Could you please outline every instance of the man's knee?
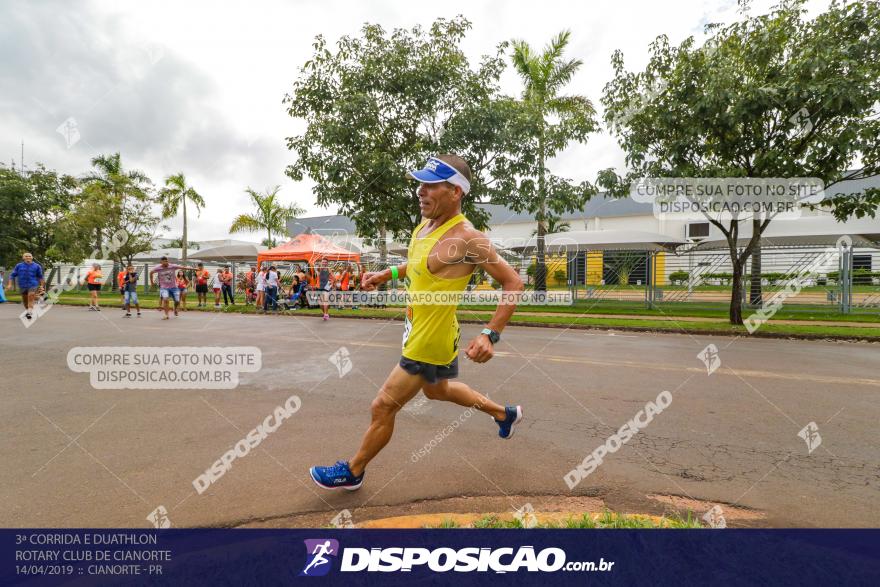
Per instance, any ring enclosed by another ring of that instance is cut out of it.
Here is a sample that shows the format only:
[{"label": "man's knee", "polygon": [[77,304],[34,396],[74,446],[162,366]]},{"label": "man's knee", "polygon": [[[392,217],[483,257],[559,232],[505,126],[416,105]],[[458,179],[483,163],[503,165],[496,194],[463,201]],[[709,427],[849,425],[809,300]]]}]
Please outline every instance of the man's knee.
[{"label": "man's knee", "polygon": [[383,389],[377,397],[371,402],[371,413],[374,419],[383,419],[389,417],[393,417],[400,408],[400,406]]}]

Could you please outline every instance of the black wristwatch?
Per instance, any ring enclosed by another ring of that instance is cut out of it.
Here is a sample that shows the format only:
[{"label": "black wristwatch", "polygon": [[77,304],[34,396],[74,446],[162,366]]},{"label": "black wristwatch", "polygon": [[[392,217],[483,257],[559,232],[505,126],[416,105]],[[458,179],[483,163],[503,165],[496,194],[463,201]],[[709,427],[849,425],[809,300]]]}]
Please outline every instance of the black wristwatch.
[{"label": "black wristwatch", "polygon": [[500,339],[500,334],[496,331],[489,328],[484,328],[480,333],[487,335],[490,341],[493,345],[498,343]]}]

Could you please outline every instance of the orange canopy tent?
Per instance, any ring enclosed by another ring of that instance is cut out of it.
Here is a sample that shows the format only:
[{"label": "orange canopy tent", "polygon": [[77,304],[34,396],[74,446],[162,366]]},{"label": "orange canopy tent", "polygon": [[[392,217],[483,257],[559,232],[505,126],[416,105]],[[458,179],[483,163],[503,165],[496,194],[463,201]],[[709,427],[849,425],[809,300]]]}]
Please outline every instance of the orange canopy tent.
[{"label": "orange canopy tent", "polygon": [[360,263],[360,254],[348,250],[335,244],[326,238],[318,234],[303,233],[283,244],[271,249],[258,253],[257,262],[259,268],[263,262],[288,261],[306,261],[310,266],[323,257],[329,261],[346,261]]}]

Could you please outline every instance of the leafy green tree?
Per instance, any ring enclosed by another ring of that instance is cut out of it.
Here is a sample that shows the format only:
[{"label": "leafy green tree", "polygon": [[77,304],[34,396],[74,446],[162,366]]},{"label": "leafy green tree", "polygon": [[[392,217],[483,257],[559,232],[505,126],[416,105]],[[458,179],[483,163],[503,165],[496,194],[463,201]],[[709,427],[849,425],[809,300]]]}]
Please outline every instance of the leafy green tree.
[{"label": "leafy green tree", "polygon": [[124,169],[119,152],[109,155],[99,155],[92,159],[93,170],[79,181],[82,188],[69,212],[58,224],[58,237],[52,248],[57,255],[69,261],[78,262],[96,255],[103,259],[112,259],[121,264],[132,262],[135,255],[151,249],[160,220],[155,210],[156,204],[150,179],[141,171]]},{"label": "leafy green tree", "polygon": [[582,209],[596,190],[589,182],[575,183],[553,174],[548,167],[548,161],[573,142],[584,142],[598,127],[593,106],[586,97],[578,95],[563,95],[563,91],[582,64],[580,59],[566,59],[563,55],[570,38],[570,31],[563,31],[553,38],[541,52],[537,52],[524,41],[513,41],[512,62],[524,85],[519,111],[512,125],[516,138],[511,143],[512,155],[499,161],[497,174],[508,179],[493,202],[507,205],[517,212],[527,211],[535,216],[538,224],[536,254],[535,290],[546,290],[545,236],[548,222],[564,213]]},{"label": "leafy green tree", "polygon": [[181,239],[181,260],[186,261],[188,245],[187,236],[188,229],[187,220],[187,201],[193,204],[197,213],[205,206],[205,202],[201,195],[196,192],[194,188],[188,185],[184,174],[180,172],[165,179],[165,187],[160,190],[159,197],[162,207],[162,218],[169,218],[177,215],[178,211],[182,211],[183,229]]},{"label": "leafy green tree", "polygon": [[510,139],[508,119],[515,110],[515,102],[498,95],[498,81],[505,66],[502,45],[495,56],[485,56],[477,67],[472,67],[459,45],[472,24],[460,16],[451,20],[439,19],[428,28],[398,29],[388,33],[379,25],[365,25],[359,37],[343,36],[332,50],[322,36],[315,38],[313,56],[304,64],[290,94],[285,99],[290,116],[304,120],[307,128],[302,135],[288,138],[288,146],[298,158],[286,171],[296,181],[308,175],[315,183],[313,190],[319,206],[337,205],[340,213],[354,219],[358,235],[377,242],[384,260],[387,236],[404,237],[421,221],[413,183],[404,176],[407,169],[420,168],[428,156],[455,151],[469,162],[473,172],[472,191],[463,201],[463,211],[476,226],[484,228],[489,216],[474,204],[493,194],[492,168],[507,151]]},{"label": "leafy green tree", "polygon": [[34,169],[21,173],[0,165],[0,265],[9,266],[19,261],[22,253],[27,250],[34,255],[35,259],[48,268],[60,259],[53,250],[53,244],[58,237],[58,226],[76,200],[78,191],[76,180],[71,176],[47,169],[39,163]]},{"label": "leafy green tree", "polygon": [[[827,11],[808,21],[801,1],[786,1],[767,15],[744,16],[732,25],[707,27],[712,36],[699,48],[692,37],[673,48],[663,35],[651,44],[651,58],[643,72],[626,71],[621,51],[612,57],[615,75],[602,92],[606,119],[626,154],[629,172],[622,177],[611,169],[600,173],[600,184],[616,196],[626,195],[633,180],[644,177],[751,178],[819,178],[829,187],[880,174],[880,124],[878,106],[880,90],[880,5],[876,2],[832,3]],[[773,217],[752,218],[753,235],[745,247],[739,243],[740,219],[724,222],[709,218],[727,240],[733,271],[729,317],[732,324],[742,324],[742,289],[744,265],[760,244],[760,239]],[[824,202],[839,220],[852,216],[874,215],[880,200],[880,189],[856,190]]]},{"label": "leafy green tree", "polygon": [[[155,202],[152,197],[137,197],[131,194],[110,192],[101,183],[88,183],[82,190],[76,203],[71,210],[59,223],[57,239],[52,250],[68,261],[79,263],[87,258],[95,258],[113,260],[122,265],[133,262],[135,255],[151,250],[161,218],[155,213]],[[96,244],[91,240],[96,234],[97,238]]]},{"label": "leafy green tree", "polygon": [[[120,224],[118,215],[126,206],[126,200],[134,200],[140,203],[151,202],[152,181],[141,170],[126,170],[123,166],[120,152],[107,155],[99,155],[90,160],[94,169],[83,178],[83,183],[87,186],[92,186],[91,194],[91,203],[100,205],[98,201],[102,199],[104,204],[110,207],[106,209],[107,214],[117,213],[115,224]],[[109,229],[107,225],[96,224],[92,227],[95,232],[95,248],[100,250]],[[101,217],[99,212],[96,216]],[[88,206],[89,202],[84,203]]]},{"label": "leafy green tree", "polygon": [[241,214],[236,217],[229,229],[229,233],[267,231],[267,238],[263,243],[269,243],[268,246],[275,246],[276,241],[272,238],[272,234],[286,234],[287,230],[286,223],[306,211],[292,204],[288,205],[281,204],[278,200],[278,193],[281,188],[277,185],[272,188],[267,189],[263,195],[248,187],[245,191],[250,197],[256,212],[247,214]]}]

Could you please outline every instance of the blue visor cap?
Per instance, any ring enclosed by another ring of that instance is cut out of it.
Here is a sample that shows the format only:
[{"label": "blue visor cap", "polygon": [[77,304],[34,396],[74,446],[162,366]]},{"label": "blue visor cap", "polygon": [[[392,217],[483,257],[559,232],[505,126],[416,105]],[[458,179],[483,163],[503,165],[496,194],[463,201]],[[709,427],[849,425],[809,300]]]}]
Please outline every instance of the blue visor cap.
[{"label": "blue visor cap", "polygon": [[454,185],[460,186],[465,194],[469,193],[470,189],[470,182],[459,172],[454,168],[436,157],[430,157],[422,170],[408,171],[407,176],[420,182],[425,183],[431,183],[448,182]]}]

